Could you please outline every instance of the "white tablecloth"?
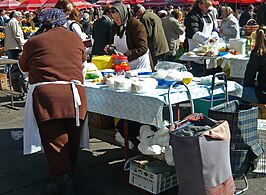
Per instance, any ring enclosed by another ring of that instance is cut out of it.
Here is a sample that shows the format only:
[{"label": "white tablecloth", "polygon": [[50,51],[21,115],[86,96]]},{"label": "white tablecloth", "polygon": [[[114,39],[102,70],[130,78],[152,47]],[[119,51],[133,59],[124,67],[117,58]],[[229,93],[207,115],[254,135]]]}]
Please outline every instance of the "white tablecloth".
[{"label": "white tablecloth", "polygon": [[[168,86],[159,87],[149,93],[135,94],[130,92],[126,92],[113,90],[104,85],[94,84],[96,83],[85,82],[85,88],[87,93],[88,111],[102,114],[119,118],[131,120],[136,121],[141,123],[153,125],[159,127],[162,125],[163,121],[162,113],[164,104],[168,105],[168,95],[167,97],[168,90]],[[194,82],[188,85],[193,99],[210,96],[210,86],[204,85],[199,85]],[[173,90],[171,97],[171,104],[178,103],[188,100],[187,92],[184,86],[179,86]],[[232,92],[231,94],[238,96],[241,96],[242,92],[242,86],[233,81],[228,81],[228,92]],[[223,93],[223,90],[220,88],[214,91],[214,95],[215,94]]]}]

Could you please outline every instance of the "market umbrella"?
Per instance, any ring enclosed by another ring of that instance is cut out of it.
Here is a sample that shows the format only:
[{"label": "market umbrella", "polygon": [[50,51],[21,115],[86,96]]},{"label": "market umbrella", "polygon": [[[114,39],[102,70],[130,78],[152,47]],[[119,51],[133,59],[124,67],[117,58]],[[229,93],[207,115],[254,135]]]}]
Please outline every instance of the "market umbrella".
[{"label": "market umbrella", "polygon": [[[90,8],[94,6],[90,3],[84,0],[71,0],[72,3],[79,9],[86,8]],[[50,8],[55,7],[55,4],[59,1],[57,0],[49,0],[45,1],[45,2],[43,6],[43,8]]]},{"label": "market umbrella", "polygon": [[26,0],[20,4],[16,9],[17,10],[21,10],[34,11],[41,7],[42,7],[43,3],[44,5],[45,0]]},{"label": "market umbrella", "polygon": [[122,1],[126,4],[134,5],[137,4],[141,4],[145,2],[144,0],[124,0]]},{"label": "market umbrella", "polygon": [[4,0],[6,1],[1,1],[0,4],[0,8],[6,10],[13,10],[17,8],[20,4],[18,1],[14,0]]},{"label": "market umbrella", "polygon": [[169,2],[162,0],[146,0],[146,2],[142,4],[144,7],[150,7],[161,6],[165,6],[170,5]]},{"label": "market umbrella", "polygon": [[171,0],[169,3],[174,6],[178,6],[176,5],[180,6],[185,5],[189,5],[193,4],[194,0]]},{"label": "market umbrella", "polygon": [[248,4],[261,3],[264,1],[262,0],[219,0],[220,3],[228,3],[243,4]]},{"label": "market umbrella", "polygon": [[100,0],[96,2],[96,5],[107,5],[115,3],[114,2],[114,0]]}]

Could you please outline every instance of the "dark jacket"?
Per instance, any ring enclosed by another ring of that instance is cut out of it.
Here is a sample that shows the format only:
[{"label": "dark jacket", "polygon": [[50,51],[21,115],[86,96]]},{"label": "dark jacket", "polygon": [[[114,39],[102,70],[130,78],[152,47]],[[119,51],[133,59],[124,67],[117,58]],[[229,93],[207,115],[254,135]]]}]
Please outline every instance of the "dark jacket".
[{"label": "dark jacket", "polygon": [[266,4],[264,4],[260,6],[257,11],[257,21],[259,25],[266,25]]},{"label": "dark jacket", "polygon": [[94,22],[92,34],[92,38],[94,39],[94,43],[92,49],[92,55],[102,55],[106,54],[104,50],[104,47],[109,43],[110,37],[110,30],[113,23],[107,16],[103,15],[104,16],[100,19]]},{"label": "dark jacket", "polygon": [[148,45],[151,53],[152,53],[156,56],[158,56],[167,53],[169,50],[168,44],[164,31],[162,24],[161,17],[160,19],[158,15],[149,11],[145,11],[145,12],[140,20],[144,25],[146,29],[148,38]]},{"label": "dark jacket", "polygon": [[252,13],[251,13],[247,10],[245,11],[241,14],[241,15],[239,19],[239,26],[242,27],[246,25],[248,20],[255,18],[254,17]]},{"label": "dark jacket", "polygon": [[[191,10],[185,18],[184,24],[186,28],[185,32],[186,38],[192,39],[192,38],[195,33],[199,31],[202,32],[204,26],[203,17],[207,23],[211,23],[212,21],[211,17],[207,13],[203,13],[199,8],[195,8]],[[215,31],[215,26],[213,26],[213,30]]]},{"label": "dark jacket", "polygon": [[[143,55],[148,51],[148,47],[147,34],[145,28],[142,23],[135,18],[132,18],[128,20],[125,32],[126,34],[127,48],[128,46],[129,52],[128,50],[125,54],[128,58],[129,61],[131,61],[138,58]],[[119,27],[114,23],[111,29],[110,43],[113,44],[114,42],[114,37],[117,33],[119,29]]]},{"label": "dark jacket", "polygon": [[[263,94],[263,92],[266,92],[266,55],[262,56],[259,56],[255,53],[257,52],[252,51],[250,57],[245,73],[244,80],[244,87],[256,87],[256,96],[260,103],[266,103],[266,94]],[[255,86],[255,82],[256,76],[257,74],[257,86]]]}]

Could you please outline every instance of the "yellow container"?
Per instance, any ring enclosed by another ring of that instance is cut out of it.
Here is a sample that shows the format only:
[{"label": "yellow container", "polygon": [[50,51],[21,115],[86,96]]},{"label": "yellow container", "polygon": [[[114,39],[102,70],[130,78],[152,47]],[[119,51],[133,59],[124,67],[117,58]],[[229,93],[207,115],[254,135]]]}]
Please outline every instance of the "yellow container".
[{"label": "yellow container", "polygon": [[113,60],[111,55],[102,55],[100,56],[93,56],[91,62],[96,65],[99,70],[108,69],[113,68]]}]

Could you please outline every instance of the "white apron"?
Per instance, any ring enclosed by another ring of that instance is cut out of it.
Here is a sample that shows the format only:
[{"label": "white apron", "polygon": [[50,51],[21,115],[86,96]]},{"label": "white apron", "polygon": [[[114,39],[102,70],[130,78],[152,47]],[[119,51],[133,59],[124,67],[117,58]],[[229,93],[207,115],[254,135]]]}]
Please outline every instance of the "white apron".
[{"label": "white apron", "polygon": [[[209,16],[210,20],[211,18],[211,23],[207,23],[203,17],[203,27],[202,34],[204,34],[204,37],[210,37],[212,33],[213,29],[213,22],[211,17]],[[196,48],[201,47],[203,43],[199,42],[196,42],[196,41],[192,39],[188,39],[189,47],[189,51],[191,51]],[[200,64],[204,64],[205,63],[201,60],[195,60],[195,62]],[[206,60],[206,64],[209,64],[209,60]]]},{"label": "white apron", "polygon": [[[33,108],[33,100],[32,95],[35,88],[36,87],[41,85],[50,84],[71,84],[73,93],[74,102],[76,115],[76,126],[79,126],[79,107],[81,104],[80,96],[76,85],[81,85],[81,81],[73,80],[69,82],[65,81],[45,82],[43,82],[34,84],[29,86],[26,102],[24,114],[24,124],[23,145],[24,146],[23,153],[26,154],[30,154],[38,152],[42,150],[41,137],[40,139],[39,131]],[[85,148],[89,148],[89,135],[88,118],[87,115],[81,130],[80,143],[80,147]]]},{"label": "white apron", "polygon": [[[150,60],[149,56],[149,52],[148,50],[145,54],[136,59],[129,62],[129,65],[131,70],[138,69],[142,69],[144,68],[148,70],[151,70]],[[119,36],[115,35],[114,38],[114,45],[115,45],[118,52],[125,53],[129,50],[127,46],[126,37],[125,31],[124,34],[121,39]]]}]

